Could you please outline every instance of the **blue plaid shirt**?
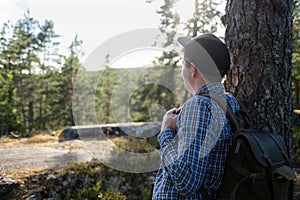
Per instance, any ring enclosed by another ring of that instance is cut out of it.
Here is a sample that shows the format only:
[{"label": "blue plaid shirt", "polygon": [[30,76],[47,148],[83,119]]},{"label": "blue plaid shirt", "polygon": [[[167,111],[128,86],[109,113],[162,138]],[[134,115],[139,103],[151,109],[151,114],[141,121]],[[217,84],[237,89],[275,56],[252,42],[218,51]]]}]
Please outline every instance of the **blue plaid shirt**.
[{"label": "blue plaid shirt", "polygon": [[239,108],[237,100],[230,94],[225,92],[223,85],[220,83],[212,83],[203,87],[195,93],[193,97],[186,101],[176,121],[176,130],[166,129],[157,136],[161,147],[161,157],[162,163],[156,177],[153,193],[153,199],[195,199],[199,200],[204,199],[199,190],[201,185],[204,185],[210,197],[215,199],[223,176],[225,165],[226,155],[229,150],[233,140],[233,135],[228,120],[225,115],[224,111],[220,108],[218,104],[207,97],[201,96],[198,94],[209,93],[218,94],[229,103],[235,113]]}]

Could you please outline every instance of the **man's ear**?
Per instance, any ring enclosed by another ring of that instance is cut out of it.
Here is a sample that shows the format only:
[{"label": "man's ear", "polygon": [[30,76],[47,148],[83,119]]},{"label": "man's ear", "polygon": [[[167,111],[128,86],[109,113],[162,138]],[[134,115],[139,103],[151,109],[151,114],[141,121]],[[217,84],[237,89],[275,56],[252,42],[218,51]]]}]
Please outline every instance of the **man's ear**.
[{"label": "man's ear", "polygon": [[196,67],[192,62],[190,66],[192,77],[196,77],[197,73],[198,73],[198,69]]}]

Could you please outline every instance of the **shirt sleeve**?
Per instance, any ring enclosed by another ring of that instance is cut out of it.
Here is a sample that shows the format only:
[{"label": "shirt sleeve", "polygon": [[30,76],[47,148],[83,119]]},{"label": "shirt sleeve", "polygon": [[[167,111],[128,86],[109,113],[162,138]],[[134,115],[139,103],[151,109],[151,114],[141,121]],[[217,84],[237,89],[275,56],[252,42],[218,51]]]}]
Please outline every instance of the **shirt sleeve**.
[{"label": "shirt sleeve", "polygon": [[162,156],[161,158],[164,166],[167,172],[170,176],[176,188],[181,195],[188,195],[198,191],[203,181],[206,174],[206,170],[208,165],[209,153],[216,142],[217,138],[215,134],[218,130],[219,126],[217,120],[212,112],[211,104],[194,97],[187,102],[186,103],[181,113],[177,122],[177,131],[178,143],[175,139],[175,131],[170,129],[164,131],[157,137],[161,145],[162,152]]}]

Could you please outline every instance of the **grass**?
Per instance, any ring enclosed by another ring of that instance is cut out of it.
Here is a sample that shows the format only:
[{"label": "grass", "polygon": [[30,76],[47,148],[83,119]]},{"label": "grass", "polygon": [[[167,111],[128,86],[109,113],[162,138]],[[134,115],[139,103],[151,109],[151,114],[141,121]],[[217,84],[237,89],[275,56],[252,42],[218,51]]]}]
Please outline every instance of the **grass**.
[{"label": "grass", "polygon": [[37,135],[36,135],[28,139],[26,142],[28,144],[40,143],[53,142],[57,141],[57,138],[53,136],[49,135],[39,134]]},{"label": "grass", "polygon": [[30,169],[25,169],[17,170],[10,172],[6,172],[5,175],[6,176],[11,178],[19,182],[19,184],[20,182],[21,184],[23,179],[31,176],[36,175],[48,170],[52,170],[51,169],[50,167],[42,167],[38,168]]},{"label": "grass", "polygon": [[65,165],[55,169],[46,169],[36,173],[33,171],[31,175],[19,180],[20,187],[19,188],[14,195],[14,199],[24,199],[33,194],[41,193],[43,199],[90,199],[111,200],[118,199],[122,200],[129,199],[151,199],[152,190],[153,188],[153,176],[155,176],[155,172],[139,174],[131,173],[127,173],[116,170],[104,165],[99,160],[93,160],[89,162],[79,163],[71,162]]},{"label": "grass", "polygon": [[13,139],[6,137],[2,137],[0,140],[0,147],[3,148],[17,148],[35,146],[54,146],[58,144],[58,138],[55,136],[48,135],[42,134],[38,134],[29,138]]},{"label": "grass", "polygon": [[148,144],[146,139],[137,139],[133,137],[129,137],[127,138],[123,137],[120,137],[112,139],[111,140],[114,144],[120,148],[130,152],[141,153],[148,153],[153,151],[154,149],[155,148]]},{"label": "grass", "polygon": [[[23,170],[19,170],[5,174],[5,175],[19,181],[22,187],[27,187],[27,183],[23,182],[25,177],[32,177],[39,174],[39,175],[46,174],[47,170],[50,173],[41,180],[46,180],[50,177],[57,177],[54,179],[63,179],[60,177],[64,177],[67,179],[66,175],[57,176],[59,175],[58,171],[63,171],[68,167],[70,174],[82,172],[82,177],[90,176],[88,177],[93,177],[95,172],[99,173],[100,172],[103,177],[101,181],[101,185],[97,184],[98,182],[89,187],[85,186],[81,188],[77,188],[76,192],[77,198],[87,199],[90,195],[97,195],[99,199],[104,199],[109,196],[115,199],[123,197],[124,193],[132,194],[132,190],[127,189],[120,192],[117,189],[128,187],[128,188],[135,187],[139,176],[134,178],[125,173],[116,172],[100,163],[93,163],[94,162],[88,164],[68,163],[68,166],[60,166],[59,169],[41,168]],[[86,144],[82,141],[67,141],[62,145],[58,140],[61,131],[56,131],[53,136],[45,134],[38,134],[29,138],[13,139],[6,137],[0,138],[0,148],[15,148],[27,146],[58,146],[67,149],[84,149]],[[147,139],[137,139],[133,137],[117,137],[110,140],[115,144],[115,145],[127,151],[134,152],[149,152],[153,151],[153,147],[147,143]],[[300,166],[300,127],[294,127],[294,158],[296,166]],[[140,186],[135,191],[139,191],[137,194],[151,197],[152,186],[147,178],[143,179],[145,180],[139,182]],[[300,188],[300,179],[295,179],[295,188]],[[113,185],[112,177],[119,181],[117,185]],[[132,180],[132,184],[126,185],[128,180]],[[89,179],[83,178],[81,180],[87,180]],[[110,188],[111,185],[115,187]],[[104,185],[108,185],[105,188]],[[123,178],[125,182],[123,183]],[[143,184],[147,182],[144,186]],[[53,172],[53,174],[49,174]],[[144,188],[146,188],[144,192]]]}]

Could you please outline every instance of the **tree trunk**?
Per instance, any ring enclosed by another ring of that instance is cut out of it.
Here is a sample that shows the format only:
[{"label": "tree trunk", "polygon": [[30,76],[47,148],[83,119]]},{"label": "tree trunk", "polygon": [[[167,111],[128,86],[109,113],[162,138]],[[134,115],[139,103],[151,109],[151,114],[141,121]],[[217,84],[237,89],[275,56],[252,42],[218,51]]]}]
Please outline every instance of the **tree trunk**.
[{"label": "tree trunk", "polygon": [[29,131],[32,131],[34,127],[34,105],[32,101],[31,100],[28,104],[28,127]]},{"label": "tree trunk", "polygon": [[294,95],[295,99],[294,100],[294,107],[298,109],[299,109],[300,105],[300,97],[299,99],[300,95],[300,81],[298,79],[294,79],[293,81],[294,85],[294,93],[295,91]]},{"label": "tree trunk", "polygon": [[232,61],[230,70],[225,83],[226,89],[235,95],[248,111],[253,121],[255,128],[276,132],[283,135],[291,157],[292,145],[292,116],[293,110],[292,106],[291,85],[291,77],[292,67],[291,63],[292,49],[292,34],[291,30],[292,20],[292,0],[254,0],[228,0],[226,7],[226,14],[223,18],[223,22],[226,27],[225,39],[230,52]]},{"label": "tree trunk", "polygon": [[[292,159],[292,129],[293,111],[291,89],[291,82],[292,67],[291,63],[292,51],[292,0],[228,0],[226,7],[226,14],[223,18],[223,22],[226,27],[225,39],[231,55],[231,69],[227,77],[225,84],[226,89],[235,95],[239,101],[244,105],[253,120],[254,128],[276,132],[283,136],[288,149],[290,158]],[[292,199],[292,186],[291,190],[289,199]]]}]

